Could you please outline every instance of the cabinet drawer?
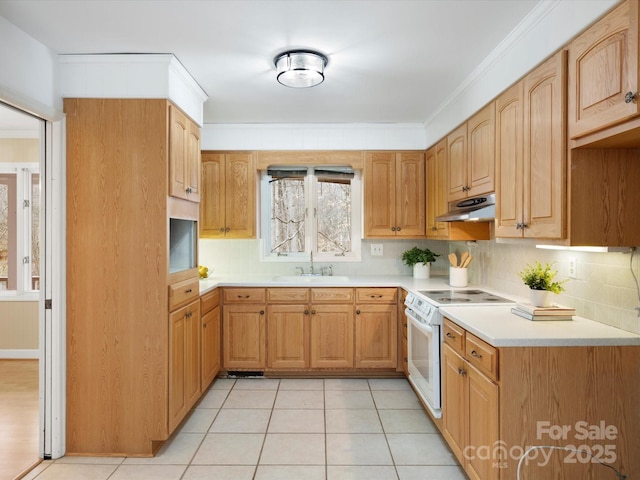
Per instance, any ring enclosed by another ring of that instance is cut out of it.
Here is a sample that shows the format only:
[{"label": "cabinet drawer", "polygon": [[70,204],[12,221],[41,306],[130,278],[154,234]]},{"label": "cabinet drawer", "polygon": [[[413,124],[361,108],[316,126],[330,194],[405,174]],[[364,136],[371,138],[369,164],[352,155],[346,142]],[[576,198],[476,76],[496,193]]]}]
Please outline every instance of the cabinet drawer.
[{"label": "cabinet drawer", "polygon": [[457,352],[462,355],[466,354],[465,353],[465,330],[449,320],[445,318],[443,326],[443,338],[445,343],[447,344]]},{"label": "cabinet drawer", "polygon": [[199,278],[194,278],[175,283],[169,286],[169,312],[199,297]]},{"label": "cabinet drawer", "polygon": [[320,303],[349,303],[354,301],[354,288],[332,288],[326,287],[324,288],[311,288],[311,302],[315,304]]},{"label": "cabinet drawer", "polygon": [[201,311],[202,315],[206,314],[214,308],[219,305],[220,298],[220,294],[218,288],[212,291],[205,294],[201,297]]},{"label": "cabinet drawer", "polygon": [[225,304],[236,303],[266,303],[266,292],[264,288],[223,288],[223,301]]},{"label": "cabinet drawer", "polygon": [[474,335],[467,332],[465,342],[465,355],[469,362],[488,375],[496,381],[498,377],[498,353],[497,349]]},{"label": "cabinet drawer", "polygon": [[289,304],[294,303],[309,303],[310,299],[310,290],[307,288],[269,288],[267,291],[267,303],[285,303]]},{"label": "cabinet drawer", "polygon": [[356,291],[356,303],[397,303],[397,288],[358,288]]}]

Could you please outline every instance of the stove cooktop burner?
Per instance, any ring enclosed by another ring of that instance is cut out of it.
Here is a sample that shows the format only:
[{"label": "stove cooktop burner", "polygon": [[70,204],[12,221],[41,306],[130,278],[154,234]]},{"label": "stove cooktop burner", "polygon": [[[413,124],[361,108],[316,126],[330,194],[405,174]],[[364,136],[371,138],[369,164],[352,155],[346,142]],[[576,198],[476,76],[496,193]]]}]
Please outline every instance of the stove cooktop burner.
[{"label": "stove cooktop burner", "polygon": [[489,303],[498,304],[500,303],[505,304],[514,303],[514,302],[505,298],[477,289],[471,289],[469,290],[446,290],[420,291],[419,293],[438,303],[443,304],[455,305],[456,304],[476,304]]}]

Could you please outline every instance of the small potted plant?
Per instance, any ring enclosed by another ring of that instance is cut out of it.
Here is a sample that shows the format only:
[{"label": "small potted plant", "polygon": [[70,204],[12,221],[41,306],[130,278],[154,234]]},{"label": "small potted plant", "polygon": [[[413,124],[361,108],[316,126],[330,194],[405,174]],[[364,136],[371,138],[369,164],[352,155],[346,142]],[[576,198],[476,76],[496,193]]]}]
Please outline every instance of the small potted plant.
[{"label": "small potted plant", "polygon": [[551,269],[555,262],[551,264],[547,263],[544,267],[540,262],[536,261],[534,265],[527,264],[523,271],[517,273],[523,281],[530,289],[530,302],[533,306],[542,307],[552,307],[551,294],[558,294],[565,290],[562,284],[567,281],[554,281],[557,271]]},{"label": "small potted plant", "polygon": [[402,255],[402,259],[405,264],[413,268],[413,274],[414,278],[430,278],[430,264],[435,261],[440,254],[436,254],[427,248],[421,249],[416,246],[411,249],[406,251]]}]

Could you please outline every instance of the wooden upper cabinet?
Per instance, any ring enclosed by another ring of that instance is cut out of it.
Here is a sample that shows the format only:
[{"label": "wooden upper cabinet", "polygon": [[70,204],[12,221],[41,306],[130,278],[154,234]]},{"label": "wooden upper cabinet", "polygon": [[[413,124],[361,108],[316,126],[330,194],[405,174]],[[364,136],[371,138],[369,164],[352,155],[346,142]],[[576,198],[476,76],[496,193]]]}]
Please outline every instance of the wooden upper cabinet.
[{"label": "wooden upper cabinet", "polygon": [[426,204],[426,212],[427,216],[426,231],[427,238],[432,238],[437,237],[437,228],[435,219],[436,215],[436,191],[436,147],[434,146],[426,151],[425,159],[426,161],[426,191],[427,195]]},{"label": "wooden upper cabinet", "polygon": [[417,238],[425,236],[425,223],[426,219],[425,206],[426,197],[425,188],[425,167],[424,152],[367,152],[365,160],[365,237],[400,237]]},{"label": "wooden upper cabinet", "polygon": [[255,183],[256,175],[255,159],[253,152],[221,152],[203,151],[202,156],[202,186],[203,196],[200,208],[200,236],[204,238],[255,238],[256,233],[255,222],[255,214],[256,202],[255,195],[256,187]]},{"label": "wooden upper cabinet", "polygon": [[467,173],[467,124],[465,123],[450,133],[447,137],[448,176],[448,201],[458,200],[466,197]]},{"label": "wooden upper cabinet", "polygon": [[560,51],[529,73],[526,77],[499,96],[496,101],[496,237],[556,239],[566,238],[566,108],[565,82],[566,74],[566,51]]},{"label": "wooden upper cabinet", "polygon": [[566,75],[566,51],[563,50],[554,55],[531,72],[523,79],[524,99],[524,134],[523,175],[524,187],[523,222],[522,229],[524,237],[556,239],[566,238],[566,105],[565,83]]},{"label": "wooden upper cabinet", "polygon": [[569,61],[568,124],[570,138],[577,138],[637,116],[639,112],[638,86],[638,40],[639,8],[637,0],[628,0],[617,7],[570,43],[569,48]]},{"label": "wooden upper cabinet", "polygon": [[169,138],[169,195],[175,197],[196,202],[200,201],[200,128],[175,106],[169,104],[169,123],[170,127]]},{"label": "wooden upper cabinet", "polygon": [[449,235],[449,224],[446,222],[437,222],[436,217],[447,212],[448,206],[447,196],[449,191],[446,186],[447,174],[447,140],[445,138],[429,149],[426,153],[426,174],[427,196],[427,221],[426,232],[427,238],[436,239],[447,239]]},{"label": "wooden upper cabinet", "polygon": [[492,102],[477,113],[465,123],[449,134],[447,138],[449,167],[449,183],[448,201],[454,201],[494,191],[494,180],[495,104]]},{"label": "wooden upper cabinet", "polygon": [[523,134],[523,82],[519,82],[501,94],[496,100],[496,210],[495,233],[496,237],[523,237],[523,231],[520,227],[523,222]]},{"label": "wooden upper cabinet", "polygon": [[495,104],[492,102],[477,113],[467,122],[468,140],[467,185],[466,196],[471,197],[482,194],[494,192],[495,139]]}]

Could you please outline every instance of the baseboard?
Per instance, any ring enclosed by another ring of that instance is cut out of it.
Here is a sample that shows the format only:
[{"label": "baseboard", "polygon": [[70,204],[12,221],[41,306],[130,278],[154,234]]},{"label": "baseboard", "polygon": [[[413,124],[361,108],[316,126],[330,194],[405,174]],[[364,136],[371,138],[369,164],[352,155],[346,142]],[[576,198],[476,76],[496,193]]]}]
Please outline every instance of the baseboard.
[{"label": "baseboard", "polygon": [[17,350],[0,349],[0,359],[39,359],[39,350],[35,349],[15,349]]}]

